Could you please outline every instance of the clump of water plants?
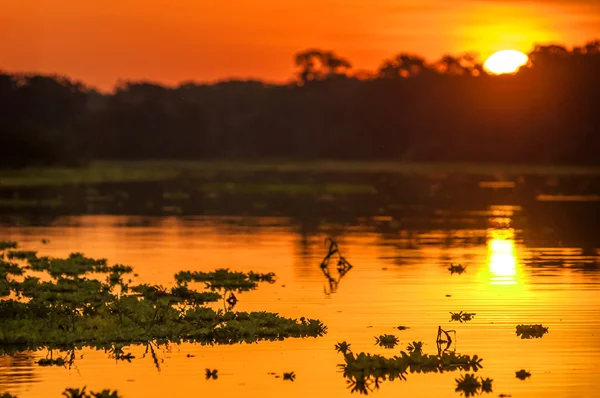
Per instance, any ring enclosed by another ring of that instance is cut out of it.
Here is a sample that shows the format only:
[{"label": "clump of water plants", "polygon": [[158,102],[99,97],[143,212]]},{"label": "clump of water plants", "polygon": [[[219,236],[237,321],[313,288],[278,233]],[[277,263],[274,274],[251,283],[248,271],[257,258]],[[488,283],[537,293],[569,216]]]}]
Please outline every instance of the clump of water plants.
[{"label": "clump of water plants", "polygon": [[[144,284],[136,285],[123,279],[133,272],[131,267],[120,265],[109,266],[105,260],[88,258],[77,252],[66,258],[39,257],[35,252],[17,251],[15,242],[1,242],[2,258],[0,262],[0,353],[10,353],[43,348],[67,351],[86,346],[105,350],[113,359],[129,361],[134,358],[123,349],[132,344],[146,345],[146,351],[158,365],[154,347],[171,343],[192,342],[203,344],[232,344],[242,342],[252,343],[262,340],[281,340],[291,337],[318,337],[326,333],[326,328],[319,320],[302,318],[298,319],[285,318],[270,312],[236,312],[212,309],[208,304],[223,298],[217,291],[240,292],[256,288],[259,282],[274,281],[274,274],[241,273],[222,270],[206,273],[180,272],[176,277],[176,286],[169,288]],[[193,290],[187,283],[195,281],[204,282],[204,291]],[[44,365],[61,365],[59,358],[40,363]]]},{"label": "clump of water plants", "polygon": [[468,371],[476,371],[482,367],[481,363],[482,359],[477,356],[461,355],[451,352],[442,352],[435,355],[424,354],[422,350],[424,342],[412,342],[407,348],[407,352],[401,350],[399,355],[388,358],[378,355],[364,353],[354,354],[349,348],[350,344],[346,342],[336,344],[336,349],[344,355],[344,363],[340,366],[352,392],[358,392],[364,395],[378,388],[381,382],[387,380],[392,381],[397,379],[406,380],[407,373],[434,373],[459,370]]},{"label": "clump of water plants", "polygon": [[398,343],[399,341],[397,337],[393,335],[390,335],[386,334],[384,335],[380,335],[379,337],[375,337],[376,343],[376,345],[390,349],[395,347]]},{"label": "clump of water plants", "polygon": [[293,382],[295,380],[296,376],[294,372],[292,371],[293,372],[284,373],[283,376],[283,380],[288,380]]},{"label": "clump of water plants", "polygon": [[85,385],[82,389],[76,388],[68,388],[64,391],[62,395],[67,398],[119,398],[118,391],[113,391],[106,389],[99,392],[87,392]]},{"label": "clump of water plants", "polygon": [[458,321],[461,323],[470,321],[477,314],[475,313],[470,313],[461,311],[457,313],[451,312],[450,311],[451,317],[451,318],[450,322],[454,321]]},{"label": "clump of water plants", "polygon": [[454,380],[457,382],[456,392],[461,392],[461,396],[463,394],[467,397],[476,395],[480,395],[485,392],[486,393],[492,393],[492,384],[493,380],[489,378],[478,377],[473,374],[466,374]]},{"label": "clump of water plants", "polygon": [[[320,267],[324,275],[328,279],[329,290],[325,289],[325,294],[331,294],[336,292],[342,278],[352,269],[352,265],[348,262],[344,256],[342,256],[337,243],[332,238],[327,238],[324,243],[329,245],[328,252],[322,261]],[[337,275],[334,277],[329,265],[332,257],[337,254],[336,268]]]},{"label": "clump of water plants", "polygon": [[520,339],[527,339],[540,338],[544,336],[548,331],[548,327],[544,327],[543,325],[539,324],[531,324],[529,325],[521,324],[516,326],[516,334],[522,338]]},{"label": "clump of water plants", "polygon": [[207,368],[205,371],[205,376],[206,380],[217,380],[218,378],[218,370],[216,369],[210,370],[212,369]]},{"label": "clump of water plants", "polygon": [[398,326],[395,328],[401,331],[405,331],[403,330],[411,329],[409,327],[405,326]]},{"label": "clump of water plants", "polygon": [[350,344],[344,341],[345,342],[337,343],[335,346],[336,351],[341,353],[344,354],[350,349]]},{"label": "clump of water plants", "polygon": [[213,292],[219,291],[227,310],[232,310],[238,300],[234,293],[240,293],[256,289],[259,282],[275,283],[275,273],[269,273],[263,274],[251,272],[247,274],[240,272],[233,272],[226,269],[217,269],[216,271],[210,272],[196,272],[182,271],[175,275],[176,280],[178,285],[177,289],[181,289],[187,291],[188,282],[199,282],[204,283],[206,288]]},{"label": "clump of water plants", "polygon": [[465,272],[466,272],[466,266],[462,266],[461,264],[450,264],[450,267],[447,269],[452,273],[450,274],[454,274],[456,273],[460,275],[461,274]]},{"label": "clump of water plants", "polygon": [[529,378],[531,377],[531,373],[530,373],[524,369],[522,369],[517,372],[515,372],[515,377],[520,380],[524,380]]}]

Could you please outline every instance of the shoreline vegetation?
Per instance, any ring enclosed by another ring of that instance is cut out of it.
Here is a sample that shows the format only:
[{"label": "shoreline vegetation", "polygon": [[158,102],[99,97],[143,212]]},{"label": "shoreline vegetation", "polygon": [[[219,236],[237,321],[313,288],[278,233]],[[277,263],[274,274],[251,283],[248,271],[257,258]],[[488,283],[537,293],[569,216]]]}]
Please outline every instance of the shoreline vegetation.
[{"label": "shoreline vegetation", "polygon": [[600,166],[564,165],[549,165],[452,162],[405,162],[383,161],[345,161],[323,160],[308,161],[298,160],[266,160],[231,161],[97,161],[81,167],[30,167],[12,170],[0,170],[0,188],[36,187],[90,184],[141,182],[157,182],[181,179],[205,178],[215,176],[219,174],[262,173],[294,174],[298,173],[317,174],[335,173],[340,174],[350,174],[354,173],[375,174],[381,173],[411,175],[445,174],[488,175],[500,174],[509,176],[590,177],[600,177]]},{"label": "shoreline vegetation", "polygon": [[558,45],[538,45],[528,54],[530,63],[512,75],[489,75],[474,54],[447,55],[432,63],[417,55],[403,53],[384,61],[377,70],[366,74],[353,70],[351,62],[332,51],[312,49],[298,53],[295,58],[296,74],[290,83],[277,85],[256,81],[227,81],[210,84],[186,82],[174,88],[148,82],[123,82],[111,93],[103,93],[65,77],[0,72],[0,120],[0,147],[4,148],[0,169],[55,165],[85,165],[101,159],[127,161],[154,159],[168,160],[179,159],[237,161],[248,159],[338,159],[362,161],[395,160],[410,162],[445,162],[559,164],[598,165],[597,149],[600,145],[600,104],[597,93],[600,89],[600,39],[571,49]]}]

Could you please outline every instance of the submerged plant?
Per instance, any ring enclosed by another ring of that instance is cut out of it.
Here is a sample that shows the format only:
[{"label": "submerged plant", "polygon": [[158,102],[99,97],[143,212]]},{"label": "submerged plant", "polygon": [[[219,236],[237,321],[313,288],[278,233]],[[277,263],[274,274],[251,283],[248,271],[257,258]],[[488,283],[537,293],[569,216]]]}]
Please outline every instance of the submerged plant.
[{"label": "submerged plant", "polygon": [[516,378],[520,379],[521,380],[525,380],[531,376],[531,373],[528,372],[523,369],[521,370],[516,372]]},{"label": "submerged plant", "polygon": [[483,379],[483,377],[477,377],[473,374],[465,374],[460,378],[454,379],[457,383],[456,392],[461,392],[461,396],[463,394],[467,397],[473,396],[477,394],[488,393],[492,393],[492,384],[493,380],[489,378]]},{"label": "submerged plant", "polygon": [[521,324],[516,326],[516,332],[517,336],[519,336],[523,339],[541,338],[544,334],[548,333],[548,327],[545,327],[540,324],[535,324],[527,325]]},{"label": "submerged plant", "polygon": [[466,272],[466,266],[464,267],[460,264],[451,264],[449,268],[448,269],[451,273],[452,274],[456,273],[460,275],[461,274],[465,272]]},{"label": "submerged plant", "polygon": [[393,335],[391,335],[385,334],[378,337],[375,337],[376,343],[376,345],[390,349],[395,347],[398,343],[399,341],[397,337]]},{"label": "submerged plant", "polygon": [[458,321],[461,323],[470,321],[477,314],[473,313],[469,313],[461,311],[457,313],[450,312],[451,316],[451,318],[450,322],[454,321]]}]

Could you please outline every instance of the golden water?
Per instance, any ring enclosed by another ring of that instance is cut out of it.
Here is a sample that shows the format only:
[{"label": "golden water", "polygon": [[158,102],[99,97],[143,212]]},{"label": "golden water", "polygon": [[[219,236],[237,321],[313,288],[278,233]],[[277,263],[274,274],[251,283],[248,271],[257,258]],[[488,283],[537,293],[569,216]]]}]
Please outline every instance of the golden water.
[{"label": "golden water", "polygon": [[[257,291],[240,294],[236,310],[263,310],[277,312],[284,316],[318,318],[329,327],[325,337],[227,346],[174,345],[168,350],[159,349],[160,372],[140,346],[129,349],[136,357],[131,363],[111,361],[104,352],[85,349],[78,352],[73,368],[41,368],[33,362],[47,354],[43,351],[0,358],[0,392],[8,391],[21,397],[59,397],[66,387],[85,387],[89,390],[116,389],[124,398],[180,396],[243,396],[304,397],[309,396],[346,397],[353,396],[337,366],[344,358],[334,350],[335,343],[346,340],[354,352],[364,351],[392,356],[412,341],[425,341],[424,353],[435,353],[437,327],[457,330],[456,352],[483,357],[483,368],[477,374],[494,379],[491,397],[506,393],[516,397],[595,397],[600,353],[600,271],[563,266],[536,268],[534,259],[546,254],[565,265],[576,263],[581,249],[565,247],[533,247],[520,239],[520,232],[509,228],[456,231],[450,238],[439,230],[381,235],[369,227],[335,228],[307,235],[285,219],[245,219],[241,222],[218,218],[144,218],[93,216],[65,218],[49,227],[8,227],[0,229],[0,239],[18,240],[24,249],[35,249],[46,255],[63,256],[75,251],[133,266],[140,282],[171,285],[173,274],[183,269],[207,271],[222,267],[240,271],[275,272],[278,278],[274,285],[261,285]],[[384,397],[401,396],[457,397],[455,379],[466,372],[457,371],[440,374],[408,374],[406,381],[383,382],[371,395]],[[318,265],[326,252],[323,242],[334,231],[341,250],[353,266],[332,292]],[[515,335],[516,324],[542,323],[550,332],[541,339],[523,340]],[[391,351],[375,346],[374,336],[388,333],[398,336],[401,344]],[[450,323],[450,312],[464,311],[477,313],[470,323]],[[467,265],[467,273],[451,275],[447,268],[451,262]],[[219,369],[218,380],[204,380],[205,368]],[[285,381],[272,375],[295,371],[296,381]],[[523,368],[533,375],[523,382],[514,373]],[[400,325],[411,327],[404,332],[394,328]],[[50,239],[49,245],[41,245],[41,239]]]}]

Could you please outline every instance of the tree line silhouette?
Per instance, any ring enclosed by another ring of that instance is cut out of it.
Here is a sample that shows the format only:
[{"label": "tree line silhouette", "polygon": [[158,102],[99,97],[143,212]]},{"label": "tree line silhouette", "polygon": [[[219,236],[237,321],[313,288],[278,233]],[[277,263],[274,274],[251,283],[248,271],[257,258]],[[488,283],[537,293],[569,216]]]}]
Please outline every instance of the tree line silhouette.
[{"label": "tree line silhouette", "polygon": [[598,164],[600,143],[600,40],[570,50],[558,45],[537,45],[529,55],[530,63],[513,75],[488,75],[474,54],[446,55],[433,64],[418,56],[404,53],[383,62],[375,73],[353,71],[350,61],[330,51],[312,49],[296,54],[297,75],[292,83],[268,84],[258,81],[228,81],[211,84],[184,83],[174,88],[143,82],[126,82],[117,86],[113,94],[105,94],[63,77],[0,73],[0,167],[54,164],[83,164],[91,160],[276,158],[381,159],[412,161],[473,161]]}]

